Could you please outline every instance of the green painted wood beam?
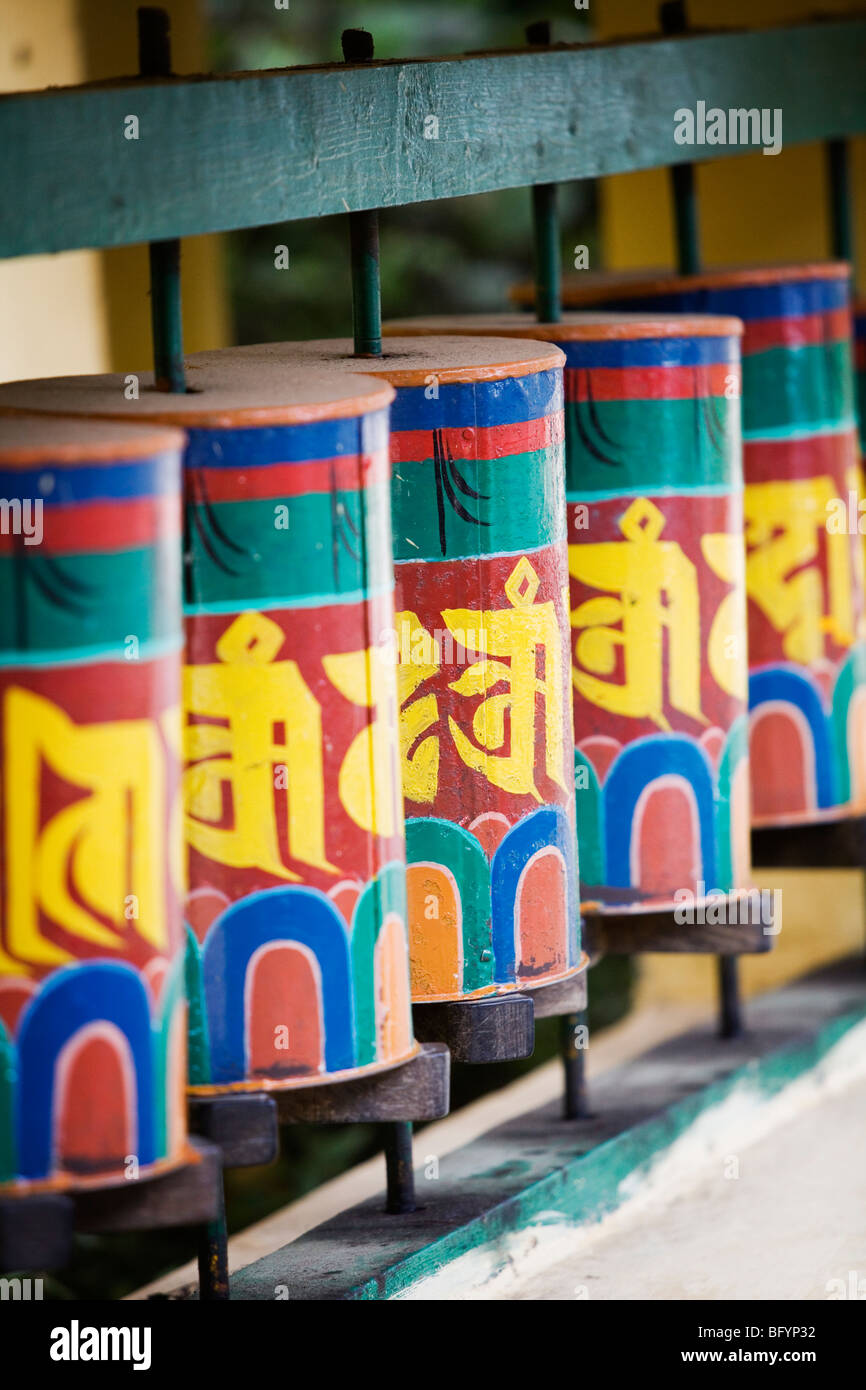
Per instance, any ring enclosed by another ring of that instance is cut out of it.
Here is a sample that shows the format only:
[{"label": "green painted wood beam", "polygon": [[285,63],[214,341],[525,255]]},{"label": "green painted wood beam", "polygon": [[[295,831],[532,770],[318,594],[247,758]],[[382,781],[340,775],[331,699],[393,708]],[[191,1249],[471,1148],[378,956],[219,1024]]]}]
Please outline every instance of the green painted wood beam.
[{"label": "green painted wood beam", "polygon": [[[406,62],[398,61],[213,77],[145,79],[0,97],[0,256],[151,241],[536,184],[550,183],[739,153],[730,146],[678,146],[673,139],[675,109],[704,100],[708,106],[782,108],[784,144],[832,139],[866,130],[866,21],[860,18],[746,33],[727,33]],[[138,119],[138,139],[125,139],[129,115]]]},{"label": "green painted wood beam", "polygon": [[[380,1300],[423,1291],[423,1281],[437,1276],[455,1297],[508,1264],[515,1237],[590,1225],[613,1211],[648,1179],[657,1163],[721,1106],[732,1102],[748,1115],[811,1073],[826,1080],[837,1066],[842,1074],[859,1048],[854,1031],[866,1024],[866,986],[861,959],[853,957],[751,1001],[749,1037],[723,1042],[704,1026],[679,1036],[599,1076],[592,1086],[592,1119],[564,1122],[559,1101],[517,1116],[440,1158],[434,1180],[426,1181],[430,1153],[422,1132],[416,1149],[421,1215],[384,1217],[381,1195],[343,1213],[231,1275],[234,1300]],[[846,1055],[832,1057],[850,1033]]]}]

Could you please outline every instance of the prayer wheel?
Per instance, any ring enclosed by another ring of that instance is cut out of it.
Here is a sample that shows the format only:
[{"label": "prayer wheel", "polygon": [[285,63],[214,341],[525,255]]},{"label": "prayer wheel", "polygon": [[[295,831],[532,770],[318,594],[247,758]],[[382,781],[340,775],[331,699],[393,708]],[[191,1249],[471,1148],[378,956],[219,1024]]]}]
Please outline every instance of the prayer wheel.
[{"label": "prayer wheel", "polygon": [[698,903],[711,893],[747,889],[750,868],[740,421],[740,324],[731,318],[567,313],[561,322],[540,325],[519,314],[429,318],[386,324],[385,334],[456,332],[530,336],[559,346],[565,353],[566,486],[569,556],[577,816],[583,905],[596,911],[671,907],[685,891]]},{"label": "prayer wheel", "polygon": [[176,745],[182,646],[180,586],[182,432],[157,425],[129,427],[98,421],[16,415],[0,417],[0,486],[4,523],[0,537],[0,698],[2,714],[0,878],[0,1193],[117,1185],[173,1167],[186,1159],[185,1099],[186,1045],[182,914],[176,875],[180,844],[172,807],[181,775]]},{"label": "prayer wheel", "polygon": [[750,686],[750,741],[753,823],[760,826],[836,820],[866,811],[866,646],[864,642],[864,548],[857,530],[861,485],[855,420],[849,268],[844,262],[718,271],[685,277],[601,277],[570,281],[566,302],[580,308],[603,297],[608,307],[671,312],[731,313],[743,320],[743,420]]},{"label": "prayer wheel", "polygon": [[231,357],[294,370],[297,363],[341,374],[348,366],[386,378],[397,391],[391,414],[392,506],[398,612],[390,634],[400,696],[400,745],[407,842],[410,953],[413,999],[422,1002],[475,998],[563,980],[581,969],[569,687],[566,542],[563,479],[562,354],[551,344],[457,338],[388,342],[383,358],[353,359],[349,341],[285,343],[232,350]]},{"label": "prayer wheel", "polygon": [[376,636],[393,628],[393,567],[390,546],[387,383],[356,375],[273,371],[259,363],[224,360],[195,374],[189,394],[167,395],[142,376],[129,400],[129,377],[72,378],[0,389],[0,405],[57,401],[79,413],[182,423],[187,430],[184,570],[186,645],[183,679],[183,813],[188,867],[186,980],[190,1011],[190,1082],[196,1093],[298,1087],[389,1068],[415,1055],[409,994],[404,837],[396,736],[395,673]]}]

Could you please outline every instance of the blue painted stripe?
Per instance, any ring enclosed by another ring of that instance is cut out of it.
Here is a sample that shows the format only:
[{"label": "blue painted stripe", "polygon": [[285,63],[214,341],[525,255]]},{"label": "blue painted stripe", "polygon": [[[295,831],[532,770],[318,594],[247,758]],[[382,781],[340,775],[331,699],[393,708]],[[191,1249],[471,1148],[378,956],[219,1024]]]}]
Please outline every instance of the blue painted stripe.
[{"label": "blue painted stripe", "polygon": [[433,386],[398,387],[396,399],[391,408],[391,431],[435,429],[450,427],[485,427],[526,422],[557,413],[563,406],[562,373],[557,369],[499,380],[439,385],[437,398],[426,398]]},{"label": "blue painted stripe", "polygon": [[713,337],[665,337],[642,339],[571,340],[558,343],[567,356],[566,368],[603,367],[616,368],[639,367],[667,367],[722,364],[738,364],[740,359],[739,338],[734,336]]},{"label": "blue painted stripe", "polygon": [[246,468],[270,464],[305,463],[342,456],[352,456],[386,447],[388,410],[381,410],[358,416],[300,424],[230,429],[190,428],[186,457],[187,467],[230,468]]},{"label": "blue painted stripe", "polygon": [[776,284],[694,288],[649,295],[617,297],[613,286],[610,300],[605,301],[605,307],[630,312],[649,310],[655,312],[704,313],[731,315],[748,321],[800,316],[847,307],[850,295],[847,277],[834,279],[811,279]]},{"label": "blue painted stripe", "polygon": [[44,507],[65,506],[102,500],[122,500],[176,494],[180,487],[177,455],[167,452],[133,462],[120,461],[98,465],[72,466],[66,463],[54,466],[49,461],[31,469],[0,469],[0,497],[42,499]]}]

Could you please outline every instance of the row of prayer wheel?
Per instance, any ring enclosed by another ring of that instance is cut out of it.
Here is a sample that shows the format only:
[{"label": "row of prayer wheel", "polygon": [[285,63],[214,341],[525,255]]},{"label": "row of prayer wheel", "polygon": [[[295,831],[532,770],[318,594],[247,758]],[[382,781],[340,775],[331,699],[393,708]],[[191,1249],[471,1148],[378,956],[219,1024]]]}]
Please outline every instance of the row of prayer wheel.
[{"label": "row of prayer wheel", "polygon": [[276,343],[190,357],[187,394],[163,394],[146,375],[75,377],[0,385],[1,492],[20,522],[2,535],[2,749],[0,1000],[0,1184],[16,1190],[110,1184],[185,1160],[185,1095],[315,1085],[400,1065],[414,1056],[411,1004],[491,996],[560,981],[584,968],[579,911],[641,911],[750,887],[750,801],[761,825],[839,818],[866,812],[864,573],[847,266],[827,265],[682,278],[579,281],[562,322],[538,325],[527,313],[389,324],[382,359],[356,359],[347,341]]}]

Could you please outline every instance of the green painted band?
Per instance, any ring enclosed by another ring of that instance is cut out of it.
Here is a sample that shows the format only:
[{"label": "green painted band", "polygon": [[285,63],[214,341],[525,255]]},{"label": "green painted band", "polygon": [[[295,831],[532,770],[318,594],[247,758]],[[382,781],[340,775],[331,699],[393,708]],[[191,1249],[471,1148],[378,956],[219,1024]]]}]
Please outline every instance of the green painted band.
[{"label": "green painted band", "polygon": [[231,611],[233,607],[253,603],[276,607],[315,602],[351,601],[360,592],[387,590],[393,583],[389,518],[389,484],[385,482],[371,485],[363,494],[353,491],[216,503],[191,509],[189,550],[194,589],[187,594],[187,611]]},{"label": "green painted band", "polygon": [[761,434],[786,427],[806,427],[821,422],[850,420],[854,414],[853,368],[850,341],[846,340],[794,348],[774,348],[743,357],[743,429],[746,434]]},{"label": "green painted band", "polygon": [[591,412],[571,401],[565,408],[567,490],[583,497],[598,493],[652,492],[663,487],[682,492],[715,489],[732,492],[742,486],[739,452],[738,412],[724,398],[696,399],[635,400],[596,402]]},{"label": "green painted band", "polygon": [[478,496],[474,497],[438,476],[432,460],[400,463],[393,482],[392,503],[395,561],[439,561],[539,549],[565,538],[563,446],[557,445],[538,450],[491,460],[459,460],[460,477]]},{"label": "green painted band", "polygon": [[123,655],[128,637],[136,637],[139,653],[180,641],[177,598],[180,582],[180,548],[174,536],[151,546],[109,553],[83,553],[54,557],[35,550],[23,557],[10,554],[0,555],[0,590],[9,600],[0,605],[0,651],[13,654],[8,664],[39,664],[43,656],[50,665],[61,659],[104,660]]}]

